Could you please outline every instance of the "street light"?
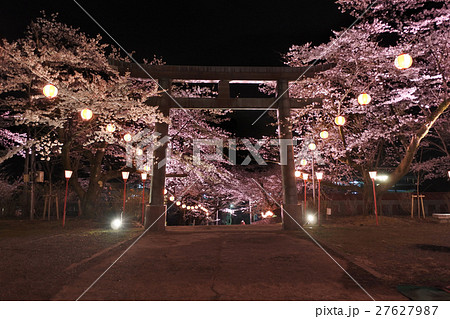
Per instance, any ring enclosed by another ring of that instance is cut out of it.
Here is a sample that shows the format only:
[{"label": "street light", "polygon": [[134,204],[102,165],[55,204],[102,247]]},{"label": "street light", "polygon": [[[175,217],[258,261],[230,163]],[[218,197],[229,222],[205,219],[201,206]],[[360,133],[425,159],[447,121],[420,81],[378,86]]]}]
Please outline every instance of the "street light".
[{"label": "street light", "polygon": [[63,227],[65,226],[66,208],[68,192],[68,183],[70,178],[71,178],[73,171],[69,170],[65,170],[65,177],[66,181],[65,196],[64,204],[63,217]]},{"label": "street light", "polygon": [[52,84],[48,84],[44,86],[43,90],[43,94],[48,98],[54,98],[56,97],[58,93],[58,89],[53,85]]},{"label": "street light", "polygon": [[295,171],[295,177],[297,178],[301,177],[301,172],[299,171]]},{"label": "street light", "polygon": [[306,215],[306,206],[307,202],[306,193],[307,189],[306,187],[306,183],[308,179],[308,175],[307,173],[303,173],[302,176],[304,183],[304,204],[303,217],[307,216]]},{"label": "street light", "polygon": [[398,56],[397,56],[394,62],[395,67],[398,69],[403,70],[409,68],[412,64],[413,60],[411,56],[408,54],[402,54]]},{"label": "street light", "polygon": [[143,186],[142,201],[142,224],[144,224],[144,220],[145,204],[145,183],[147,179],[147,172],[143,172],[142,174],[141,172],[141,178],[143,182]]},{"label": "street light", "polygon": [[126,194],[126,183],[129,176],[129,172],[127,171],[123,171],[122,173],[122,177],[124,181],[124,190],[123,205],[123,209],[121,213],[121,222],[123,218],[123,213],[125,212]]},{"label": "street light", "polygon": [[305,159],[301,159],[300,163],[302,166],[306,166],[307,164],[307,160]]},{"label": "street light", "polygon": [[316,148],[316,144],[312,142],[312,144],[311,142],[308,146],[309,150],[314,151]]},{"label": "street light", "polygon": [[369,94],[365,93],[361,93],[358,97],[358,99],[357,99],[359,104],[361,105],[365,105],[369,104],[371,100],[371,96]]},{"label": "street light", "polygon": [[369,175],[372,180],[373,187],[374,203],[375,209],[376,221],[377,226],[378,224],[377,205],[376,200],[376,194],[375,183],[375,179],[377,175],[377,172],[375,171],[371,171],[370,170]]},{"label": "street light", "polygon": [[320,182],[323,178],[323,172],[316,172],[316,177],[318,181],[318,213],[317,217],[318,215],[317,221],[318,219],[318,225],[320,226],[321,219],[320,218],[321,208],[320,203],[321,195]]},{"label": "street light", "polygon": [[172,203],[175,199],[175,198],[172,194],[169,198],[169,199]]},{"label": "street light", "polygon": [[81,111],[81,117],[84,121],[88,121],[89,120],[93,117],[93,113],[90,109],[86,108],[82,110]]}]

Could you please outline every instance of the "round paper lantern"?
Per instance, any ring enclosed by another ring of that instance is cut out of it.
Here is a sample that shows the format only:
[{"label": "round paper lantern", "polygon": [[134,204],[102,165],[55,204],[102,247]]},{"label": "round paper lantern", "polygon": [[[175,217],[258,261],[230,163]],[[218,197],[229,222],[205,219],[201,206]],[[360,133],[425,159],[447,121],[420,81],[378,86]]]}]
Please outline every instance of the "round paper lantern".
[{"label": "round paper lantern", "polygon": [[123,137],[123,138],[126,142],[130,142],[132,138],[132,137],[130,133],[126,133]]},{"label": "round paper lantern", "polygon": [[113,124],[107,124],[106,129],[108,132],[113,133],[115,130],[115,125]]},{"label": "round paper lantern", "polygon": [[325,139],[329,137],[329,133],[325,130],[320,132],[320,137],[323,139]]},{"label": "round paper lantern", "polygon": [[43,94],[48,98],[52,98],[56,97],[58,93],[58,89],[53,85],[52,84],[48,84],[44,86],[43,90]]},{"label": "round paper lantern", "polygon": [[345,118],[346,117],[341,116],[337,116],[335,119],[335,121],[336,125],[340,126],[344,125],[346,121]]},{"label": "round paper lantern", "polygon": [[369,104],[371,100],[371,96],[370,95],[366,93],[363,93],[358,96],[358,103],[361,105],[365,105]]},{"label": "round paper lantern", "polygon": [[397,56],[394,62],[394,64],[396,68],[401,70],[409,68],[412,64],[413,61],[411,56],[408,54],[402,54],[398,56]]},{"label": "round paper lantern", "polygon": [[93,116],[93,112],[90,109],[86,108],[81,111],[81,118],[86,121],[90,120]]}]

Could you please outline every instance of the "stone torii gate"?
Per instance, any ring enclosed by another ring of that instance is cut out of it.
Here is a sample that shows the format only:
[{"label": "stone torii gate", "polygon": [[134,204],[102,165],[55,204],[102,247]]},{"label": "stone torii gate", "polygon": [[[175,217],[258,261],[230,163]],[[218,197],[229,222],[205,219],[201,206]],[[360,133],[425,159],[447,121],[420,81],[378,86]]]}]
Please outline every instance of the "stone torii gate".
[{"label": "stone torii gate", "polygon": [[[270,106],[277,111],[279,134],[279,139],[292,140],[292,126],[290,122],[290,109],[301,108],[314,102],[321,102],[316,99],[297,99],[289,98],[288,86],[290,81],[296,81],[301,75],[310,76],[316,72],[326,69],[326,65],[309,68],[273,67],[201,66],[144,65],[115,61],[111,61],[111,65],[121,72],[130,72],[133,78],[150,78],[157,79],[160,86],[166,91],[159,96],[150,98],[146,103],[150,105],[157,105],[164,116],[169,116],[170,108],[177,108],[182,107],[186,109],[225,109],[248,110],[267,110]],[[151,180],[149,203],[146,208],[145,217],[145,228],[151,227],[150,231],[161,231],[165,229],[165,216],[164,193],[166,174],[166,165],[158,166],[159,162],[166,157],[167,143],[154,150],[153,174]],[[285,161],[286,165],[281,165],[283,192],[282,214],[283,230],[298,229],[296,222],[301,223],[301,209],[298,202],[295,174],[294,153],[292,143],[287,143],[286,148]],[[230,98],[229,81],[244,81],[248,83],[264,81],[277,81],[277,98]],[[218,98],[181,98],[171,96],[171,85],[173,81],[188,81],[190,80],[203,81],[207,82],[218,81]],[[168,135],[168,123],[156,123],[155,130],[163,137]],[[283,210],[287,212],[291,217],[284,215]]]}]

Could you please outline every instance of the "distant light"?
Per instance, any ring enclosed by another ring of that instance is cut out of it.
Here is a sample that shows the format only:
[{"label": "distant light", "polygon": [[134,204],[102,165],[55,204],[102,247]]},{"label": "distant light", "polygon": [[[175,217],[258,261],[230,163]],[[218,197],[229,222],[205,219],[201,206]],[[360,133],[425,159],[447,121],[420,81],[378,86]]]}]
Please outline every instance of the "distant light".
[{"label": "distant light", "polygon": [[175,198],[172,194],[169,198],[169,200],[173,202],[175,199]]},{"label": "distant light", "polygon": [[394,64],[396,68],[401,70],[409,68],[412,65],[413,61],[412,57],[408,54],[402,54],[398,56],[397,56],[394,62]]},{"label": "distant light", "polygon": [[448,172],[448,176],[450,179],[450,169]]},{"label": "distant light", "polygon": [[307,160],[306,159],[302,159],[300,162],[301,165],[303,166],[307,165]]},{"label": "distant light", "polygon": [[361,105],[365,105],[369,104],[371,100],[371,96],[369,94],[365,93],[361,93],[358,97],[358,103]]},{"label": "distant light", "polygon": [[86,121],[90,120],[93,116],[93,112],[90,109],[86,108],[81,111],[81,118]]},{"label": "distant light", "polygon": [[123,180],[127,180],[129,177],[129,173],[131,173],[127,171],[123,171],[122,174],[122,176]]},{"label": "distant light", "polygon": [[106,129],[109,133],[113,133],[115,130],[116,129],[114,124],[107,124]]},{"label": "distant light", "polygon": [[335,124],[339,126],[343,126],[344,125],[346,121],[345,117],[344,117],[340,115],[341,116],[337,116],[335,119]]},{"label": "distant light", "polygon": [[315,223],[316,220],[315,215],[311,214],[309,214],[308,213],[307,218],[308,223],[312,224]]},{"label": "distant light", "polygon": [[314,151],[316,148],[316,144],[314,143],[310,143],[308,146],[308,148],[312,151]]},{"label": "distant light", "polygon": [[145,165],[143,169],[145,170],[143,171],[149,172],[150,170],[150,166],[149,165]]},{"label": "distant light", "polygon": [[58,93],[58,89],[53,85],[52,84],[48,84],[44,86],[43,90],[43,94],[48,98],[52,98],[56,97]]},{"label": "distant light", "polygon": [[182,206],[182,208],[186,208],[186,204],[182,204],[181,208]]},{"label": "distant light", "polygon": [[117,230],[122,226],[122,222],[121,219],[118,218],[114,219],[111,223],[111,227],[113,230]]},{"label": "distant light", "polygon": [[139,156],[143,155],[143,150],[139,148],[137,149],[136,150],[136,155]]},{"label": "distant light", "polygon": [[123,137],[123,138],[126,142],[130,142],[132,138],[132,137],[130,133],[126,133]]},{"label": "distant light", "polygon": [[141,178],[143,181],[147,180],[147,174],[148,173],[144,172],[142,173],[141,174]]},{"label": "distant light", "polygon": [[323,139],[325,139],[329,137],[329,133],[325,130],[324,130],[320,132],[320,137]]},{"label": "distant light", "polygon": [[194,208],[197,209],[198,209],[198,205],[195,205]]},{"label": "distant light", "polygon": [[274,213],[273,212],[269,210],[269,211],[264,212],[266,213],[261,213],[262,218],[266,218],[273,217]]},{"label": "distant light", "polygon": [[178,200],[176,203],[177,206],[180,206],[181,204],[180,200],[179,202]]},{"label": "distant light", "polygon": [[323,172],[316,172],[316,177],[318,180],[322,180],[323,178]]},{"label": "distant light", "polygon": [[299,171],[295,171],[295,177],[298,178],[301,176],[301,172]]},{"label": "distant light", "polygon": [[369,171],[369,175],[371,179],[375,179],[377,176],[377,172],[375,171]]},{"label": "distant light", "polygon": [[376,175],[376,180],[381,181],[379,182],[384,182],[388,180],[389,176],[388,178],[388,175],[378,175],[377,177]]},{"label": "distant light", "polygon": [[168,193],[167,189],[164,189],[164,195],[166,195]]},{"label": "distant light", "polygon": [[191,209],[191,206],[189,206],[185,207],[189,210]]},{"label": "distant light", "polygon": [[308,174],[307,173],[303,173],[302,176],[302,177],[304,181],[308,180]]}]

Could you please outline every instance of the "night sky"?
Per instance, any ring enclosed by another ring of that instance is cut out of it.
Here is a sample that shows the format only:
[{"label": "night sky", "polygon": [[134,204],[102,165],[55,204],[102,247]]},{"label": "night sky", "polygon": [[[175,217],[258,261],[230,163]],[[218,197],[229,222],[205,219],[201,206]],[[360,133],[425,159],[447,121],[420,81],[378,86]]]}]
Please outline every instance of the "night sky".
[{"label": "night sky", "polygon": [[[286,52],[291,45],[312,42],[316,44],[327,41],[332,34],[330,30],[336,30],[350,25],[353,20],[348,16],[341,14],[332,0],[298,1],[273,1],[269,2],[257,1],[182,1],[94,1],[78,0],[80,4],[128,51],[134,51],[138,60],[145,58],[150,59],[155,55],[162,58],[169,64],[196,65],[255,65],[274,66],[283,65],[280,55]],[[100,33],[106,42],[113,43],[87,16],[73,1],[41,1],[15,0],[2,3],[0,14],[0,37],[11,40],[20,37],[31,20],[40,15],[40,10],[45,10],[47,14],[58,12],[61,21],[77,27],[93,36]]]}]

